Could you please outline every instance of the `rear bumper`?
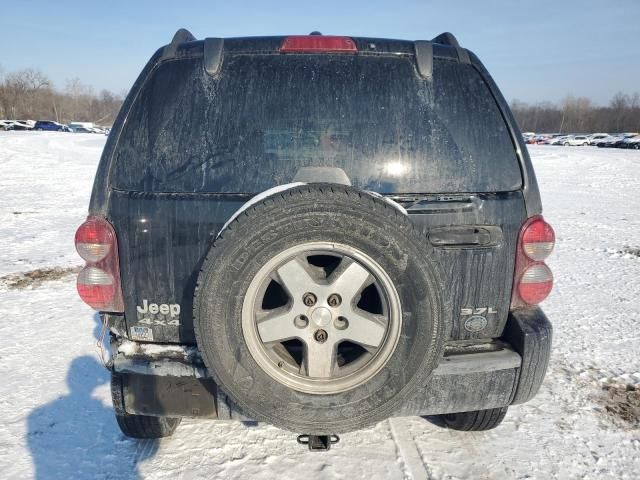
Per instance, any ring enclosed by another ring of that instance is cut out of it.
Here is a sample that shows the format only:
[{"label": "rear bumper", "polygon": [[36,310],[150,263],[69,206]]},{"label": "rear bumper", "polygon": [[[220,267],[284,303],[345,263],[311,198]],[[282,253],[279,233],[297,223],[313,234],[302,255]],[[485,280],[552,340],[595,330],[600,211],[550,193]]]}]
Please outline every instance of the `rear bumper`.
[{"label": "rear bumper", "polygon": [[[552,326],[540,308],[511,312],[502,339],[485,343],[450,342],[443,359],[426,384],[414,392],[392,416],[434,415],[502,407],[526,402],[536,394],[544,378],[548,364],[552,337]],[[148,345],[126,342],[114,346],[113,369],[123,375],[125,408],[128,413],[158,416],[171,416],[247,420],[210,378],[195,347]]]}]

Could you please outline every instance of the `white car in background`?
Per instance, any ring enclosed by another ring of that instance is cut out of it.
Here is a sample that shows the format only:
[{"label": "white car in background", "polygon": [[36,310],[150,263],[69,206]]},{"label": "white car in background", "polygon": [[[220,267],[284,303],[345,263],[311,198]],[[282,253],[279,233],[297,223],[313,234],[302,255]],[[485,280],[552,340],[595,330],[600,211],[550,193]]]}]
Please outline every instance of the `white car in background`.
[{"label": "white car in background", "polygon": [[11,130],[21,131],[26,130],[31,130],[35,127],[33,121],[25,120],[10,120],[4,122],[9,122],[9,125],[4,129]]},{"label": "white car in background", "polygon": [[578,135],[574,136],[568,136],[560,143],[564,146],[585,146],[589,145],[589,138],[584,135]]},{"label": "white car in background", "polygon": [[548,145],[563,145],[565,140],[569,138],[569,136],[567,135],[561,135],[563,136],[559,136],[552,138],[548,141]]},{"label": "white car in background", "polygon": [[92,122],[76,122],[78,121],[69,123],[69,127],[75,132],[92,133],[97,133],[104,134],[104,129],[96,125]]},{"label": "white car in background", "polygon": [[595,133],[589,136],[588,137],[590,146],[591,145],[595,145],[600,141],[604,140],[604,139],[609,137],[609,133]]},{"label": "white car in background", "polygon": [[92,129],[87,128],[81,125],[71,125],[70,123],[69,128],[75,133],[93,133]]}]

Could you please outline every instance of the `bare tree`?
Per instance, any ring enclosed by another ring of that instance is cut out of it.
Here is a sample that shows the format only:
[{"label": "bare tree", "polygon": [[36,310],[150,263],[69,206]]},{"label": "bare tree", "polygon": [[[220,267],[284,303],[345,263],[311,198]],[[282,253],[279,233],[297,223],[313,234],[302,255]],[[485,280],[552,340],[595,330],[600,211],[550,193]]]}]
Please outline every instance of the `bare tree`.
[{"label": "bare tree", "polygon": [[78,78],[73,78],[67,81],[64,92],[55,90],[49,78],[39,70],[31,69],[26,69],[9,73],[5,76],[0,78],[0,118],[21,119],[54,119],[61,122],[80,121],[88,121],[108,125],[112,124],[123,101],[123,97],[104,90],[97,96],[91,87],[82,83]]},{"label": "bare tree", "polygon": [[627,95],[619,92],[613,97],[608,106],[596,106],[589,98],[568,96],[564,98],[560,105],[544,102],[531,105],[518,100],[511,101],[511,108],[522,130],[551,133],[562,132],[567,133],[610,132],[638,132],[640,128],[640,94]]},{"label": "bare tree", "polygon": [[[105,125],[112,124],[127,94],[126,90],[116,94],[107,90],[102,90],[96,94],[92,87],[85,84],[77,77],[68,79],[63,91],[56,90],[48,77],[42,72],[36,69],[26,69],[4,74],[0,66],[0,118],[19,119],[55,119],[60,122],[85,121]],[[530,104],[517,100],[512,101],[511,108],[522,130],[551,133],[560,131],[576,133],[599,132],[640,132],[640,93],[629,94],[616,93],[607,106],[596,106],[589,98],[569,96],[565,97],[559,105],[548,102],[541,102]]]}]

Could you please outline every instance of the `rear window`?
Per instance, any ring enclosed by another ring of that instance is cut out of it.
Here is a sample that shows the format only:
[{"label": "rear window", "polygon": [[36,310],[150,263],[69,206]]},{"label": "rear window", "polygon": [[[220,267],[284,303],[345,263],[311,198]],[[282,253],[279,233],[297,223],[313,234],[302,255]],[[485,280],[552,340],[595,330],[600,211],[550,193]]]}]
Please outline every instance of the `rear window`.
[{"label": "rear window", "polygon": [[220,75],[212,77],[204,71],[201,59],[173,61],[158,66],[132,106],[117,147],[111,179],[115,188],[134,191],[181,192],[256,193],[276,185],[291,182],[301,166],[337,166],[345,171],[354,186],[382,193],[415,193],[482,192],[515,190],[521,187],[520,169],[508,129],[487,86],[473,67],[444,59],[434,59],[434,77],[430,82],[418,76],[411,57],[326,55],[226,54]]}]

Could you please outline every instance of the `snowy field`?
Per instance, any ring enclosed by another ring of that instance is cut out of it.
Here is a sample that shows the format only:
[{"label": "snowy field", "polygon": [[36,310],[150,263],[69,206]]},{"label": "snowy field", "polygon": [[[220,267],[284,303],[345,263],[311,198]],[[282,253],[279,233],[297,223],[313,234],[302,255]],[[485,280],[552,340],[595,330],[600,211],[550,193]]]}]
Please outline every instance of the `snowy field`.
[{"label": "snowy field", "polygon": [[638,424],[638,391],[630,391],[640,380],[640,151],[605,150],[587,147],[535,147],[530,148],[541,187],[546,217],[556,229],[558,245],[549,263],[556,276],[556,288],[543,307],[556,328],[550,371],[536,399],[510,410],[502,426],[490,432],[465,434],[439,428],[419,418],[392,419],[365,431],[342,435],[342,442],[325,454],[310,453],[296,443],[295,435],[266,425],[250,426],[234,423],[184,420],[174,437],[160,441],[133,441],[120,434],[112,412],[107,375],[94,348],[98,329],[95,314],[76,297],[73,269],[81,264],[73,246],[73,233],[85,216],[95,168],[106,137],[95,135],[54,133],[0,132],[0,394],[0,477],[8,479],[116,479],[143,478],[166,479],[313,479],[538,478],[588,478],[637,479],[640,474],[640,428]]}]

